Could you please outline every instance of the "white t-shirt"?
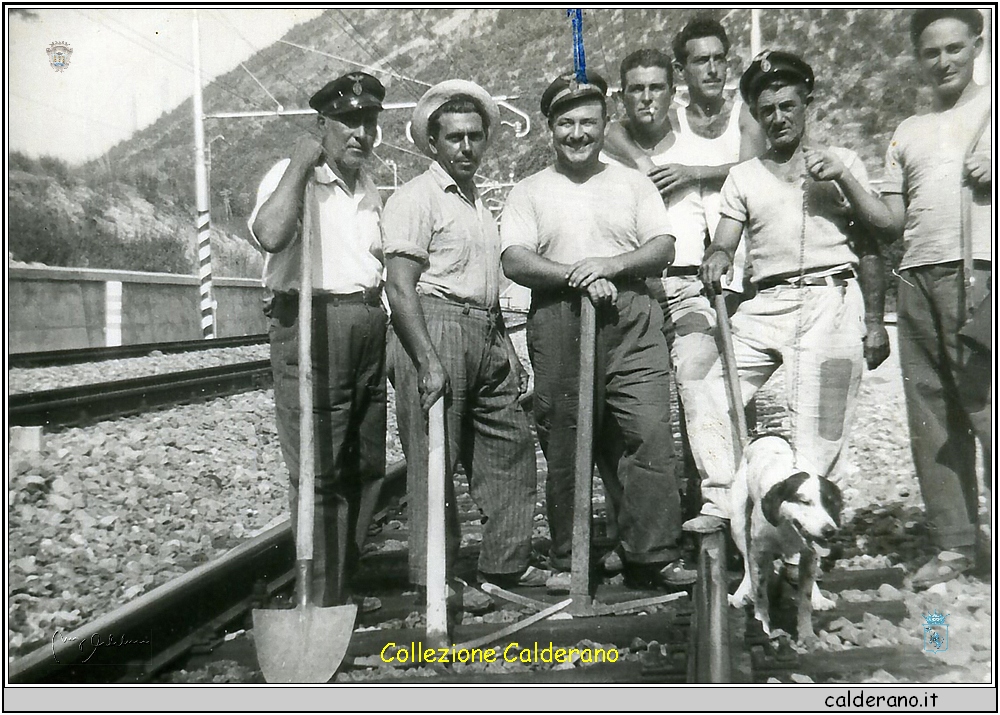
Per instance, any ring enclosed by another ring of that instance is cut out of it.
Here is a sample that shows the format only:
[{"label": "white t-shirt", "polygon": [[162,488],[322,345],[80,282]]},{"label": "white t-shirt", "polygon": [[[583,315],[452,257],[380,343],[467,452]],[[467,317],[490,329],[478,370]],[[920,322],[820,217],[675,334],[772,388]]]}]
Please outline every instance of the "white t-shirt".
[{"label": "white t-shirt", "polygon": [[587,257],[610,257],[633,251],[657,236],[674,234],[661,198],[652,182],[639,171],[616,164],[605,164],[603,170],[581,183],[573,181],[550,166],[523,180],[513,187],[506,201],[501,223],[501,250],[519,245],[557,263],[572,264]]}]

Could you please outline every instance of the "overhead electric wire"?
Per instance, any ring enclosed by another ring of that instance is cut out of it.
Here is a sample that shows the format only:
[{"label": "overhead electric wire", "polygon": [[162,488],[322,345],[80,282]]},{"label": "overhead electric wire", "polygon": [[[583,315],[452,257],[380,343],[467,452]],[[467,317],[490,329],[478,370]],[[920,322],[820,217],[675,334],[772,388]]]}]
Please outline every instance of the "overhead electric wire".
[{"label": "overhead electric wire", "polygon": [[[131,29],[104,15],[102,17],[129,31],[134,37],[130,37],[98,17],[91,16],[74,7],[76,12],[88,20],[97,24],[113,32],[132,44],[161,58],[171,64],[188,72],[194,72],[194,66],[178,56],[150,43]],[[227,93],[252,105],[258,104],[258,102],[234,90],[221,80],[221,75],[210,81]]]},{"label": "overhead electric wire", "polygon": [[602,57],[602,62],[605,72],[605,77],[607,81],[613,81],[613,76],[609,67],[607,53],[606,51],[600,24],[597,20],[596,11],[589,11],[596,30],[597,37]]},{"label": "overhead electric wire", "polygon": [[[379,64],[383,63],[398,74],[397,68],[390,62],[381,58],[387,57],[387,53],[383,52],[378,46],[360,31],[341,9],[335,7],[335,10],[351,28],[354,32],[356,36],[352,36],[341,23],[338,22],[341,28],[356,44],[370,54]],[[419,99],[420,95],[414,91],[412,87],[406,85],[405,88],[415,99]],[[374,51],[363,46],[357,36],[366,38],[365,39],[374,49]]]},{"label": "overhead electric wire", "polygon": [[26,101],[55,110],[60,115],[68,115],[76,117],[117,130],[131,131],[131,128],[123,125],[114,124],[82,114],[70,110],[63,106],[59,106],[41,101],[35,98],[22,95],[16,92],[10,92],[11,96]]},{"label": "overhead electric wire", "polygon": [[[255,54],[261,52],[261,48],[259,48],[241,32],[239,28],[221,13],[218,9],[211,10],[211,12],[234,31],[250,48],[254,50]],[[307,89],[298,83],[294,81],[285,73],[278,68],[273,66],[268,67],[269,71],[275,72],[287,82],[288,84],[299,92],[308,93]]]},{"label": "overhead electric wire", "polygon": [[355,61],[320,50],[282,39],[277,42],[284,44],[300,49],[311,52],[374,72],[384,73],[400,79],[430,87],[431,84],[418,79],[380,68],[373,65]]}]

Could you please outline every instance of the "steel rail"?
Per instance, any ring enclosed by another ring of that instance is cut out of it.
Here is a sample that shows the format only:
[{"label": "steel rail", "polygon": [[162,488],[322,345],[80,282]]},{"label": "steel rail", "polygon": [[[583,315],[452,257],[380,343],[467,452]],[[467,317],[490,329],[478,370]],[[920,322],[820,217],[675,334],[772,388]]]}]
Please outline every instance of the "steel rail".
[{"label": "steel rail", "polygon": [[8,399],[8,419],[11,426],[67,427],[87,424],[94,421],[138,413],[161,407],[205,400],[252,390],[267,389],[272,383],[270,360],[260,360],[251,362],[96,384],[10,395]]},{"label": "steel rail", "polygon": [[59,366],[145,356],[155,351],[165,354],[180,353],[249,346],[268,343],[268,334],[256,334],[221,338],[134,344],[118,346],[96,347],[34,352],[15,353],[8,355],[8,368],[34,368],[52,366]]}]

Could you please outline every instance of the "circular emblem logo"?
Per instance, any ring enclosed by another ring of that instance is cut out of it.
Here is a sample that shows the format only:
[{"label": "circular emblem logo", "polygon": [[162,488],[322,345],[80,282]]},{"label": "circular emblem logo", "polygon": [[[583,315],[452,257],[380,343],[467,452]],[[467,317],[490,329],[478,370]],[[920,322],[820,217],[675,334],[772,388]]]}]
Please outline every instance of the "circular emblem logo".
[{"label": "circular emblem logo", "polygon": [[356,80],[352,88],[353,93],[357,96],[360,96],[363,92],[363,88],[361,80]]}]

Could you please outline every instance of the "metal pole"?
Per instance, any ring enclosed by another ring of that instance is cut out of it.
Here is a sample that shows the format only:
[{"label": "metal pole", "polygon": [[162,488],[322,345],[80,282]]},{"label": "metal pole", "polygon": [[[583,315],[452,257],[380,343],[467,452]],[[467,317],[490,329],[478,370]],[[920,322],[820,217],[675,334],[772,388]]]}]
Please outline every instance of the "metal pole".
[{"label": "metal pole", "polygon": [[760,23],[760,9],[751,9],[751,18],[750,41],[751,58],[756,57],[761,51],[762,47],[762,43]]},{"label": "metal pole", "polygon": [[208,187],[203,119],[202,92],[200,73],[200,50],[198,12],[194,9],[192,26],[193,36],[193,63],[194,85],[193,99],[195,158],[195,185],[197,218],[196,223],[198,238],[198,269],[202,338],[211,339],[216,337],[215,322],[215,306],[212,294],[211,248],[210,235],[210,203]]}]

